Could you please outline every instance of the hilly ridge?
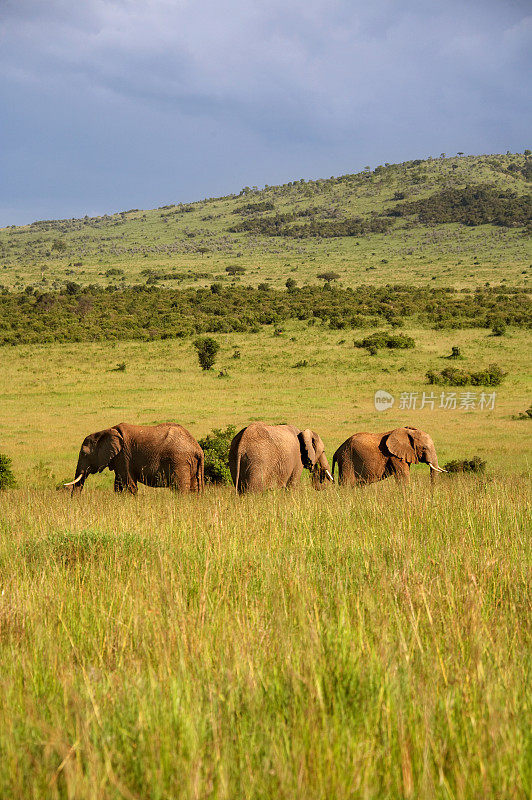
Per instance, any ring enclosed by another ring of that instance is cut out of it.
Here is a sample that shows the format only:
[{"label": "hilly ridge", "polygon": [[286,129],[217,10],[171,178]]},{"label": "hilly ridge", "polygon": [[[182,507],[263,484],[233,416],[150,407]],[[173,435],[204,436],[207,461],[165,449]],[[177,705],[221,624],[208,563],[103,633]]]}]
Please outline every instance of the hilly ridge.
[{"label": "hilly ridge", "polygon": [[526,154],[490,155],[416,160],[326,179],[293,181],[280,186],[244,187],[239,194],[182,204],[168,204],[152,210],[131,209],[111,215],[63,220],[46,220],[0,230],[0,286],[19,292],[28,286],[43,290],[60,290],[68,283],[124,286],[145,283],[175,288],[207,286],[215,282],[256,286],[264,283],[280,289],[289,279],[297,285],[314,284],[329,278],[345,286],[396,283],[461,287],[473,287],[490,281],[525,288],[532,258],[530,238],[532,158]]}]

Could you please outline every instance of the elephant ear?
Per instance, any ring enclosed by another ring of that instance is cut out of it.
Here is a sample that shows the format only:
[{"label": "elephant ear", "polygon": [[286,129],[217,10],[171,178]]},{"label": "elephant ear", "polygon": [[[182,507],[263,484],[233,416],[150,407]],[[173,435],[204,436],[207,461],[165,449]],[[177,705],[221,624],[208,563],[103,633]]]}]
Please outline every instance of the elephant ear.
[{"label": "elephant ear", "polygon": [[416,429],[399,428],[392,431],[385,440],[385,444],[390,453],[400,459],[408,463],[418,463],[418,459],[414,443],[414,434]]},{"label": "elephant ear", "polygon": [[313,441],[313,432],[309,429],[305,429],[298,434],[298,440],[299,440],[301,456],[304,467],[311,470],[316,464],[316,453]]},{"label": "elephant ear", "polygon": [[324,445],[319,434],[311,430],[313,447],[316,455],[316,461],[318,461],[324,452]]},{"label": "elephant ear", "polygon": [[122,449],[124,442],[123,436],[117,428],[112,428],[103,431],[98,441],[96,451],[96,460],[99,471],[105,469]]}]

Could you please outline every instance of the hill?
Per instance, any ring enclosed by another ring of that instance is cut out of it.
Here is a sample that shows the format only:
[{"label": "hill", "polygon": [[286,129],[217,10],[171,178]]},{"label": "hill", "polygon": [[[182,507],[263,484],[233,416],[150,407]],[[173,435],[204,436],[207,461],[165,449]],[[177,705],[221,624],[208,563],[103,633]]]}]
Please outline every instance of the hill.
[{"label": "hill", "polygon": [[0,229],[0,286],[19,291],[30,285],[43,290],[61,289],[67,282],[121,286],[144,283],[173,287],[207,286],[217,281],[257,286],[264,282],[279,289],[290,278],[299,285],[330,279],[348,287],[363,284],[382,285],[393,282],[421,285],[471,287],[494,281],[526,288],[532,253],[530,245],[532,157],[526,154],[488,155],[419,160],[381,166],[355,174],[263,187],[244,187],[240,194],[183,204],[168,204],[152,210],[133,209],[99,217],[42,221]]}]

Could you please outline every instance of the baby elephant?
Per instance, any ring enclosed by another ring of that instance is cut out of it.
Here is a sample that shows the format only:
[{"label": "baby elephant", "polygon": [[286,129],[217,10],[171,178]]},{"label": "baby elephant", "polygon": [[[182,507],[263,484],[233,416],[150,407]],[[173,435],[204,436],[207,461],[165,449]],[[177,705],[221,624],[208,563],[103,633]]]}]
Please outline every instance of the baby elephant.
[{"label": "baby elephant", "polygon": [[313,485],[317,488],[326,480],[333,481],[325,454],[323,443],[319,435],[309,429],[302,431],[291,425],[271,425],[255,422],[242,430],[235,436],[230,446],[229,463],[232,478],[237,492],[259,491],[272,488],[286,488],[297,485],[304,467],[311,472]]},{"label": "baby elephant", "polygon": [[357,433],[348,438],[337,450],[333,457],[332,472],[334,476],[335,464],[338,463],[340,484],[352,486],[356,484],[372,483],[394,475],[398,480],[409,481],[410,463],[427,463],[430,467],[431,480],[433,480],[435,472],[446,472],[439,466],[434,443],[427,433],[412,427],[403,427],[384,433]]},{"label": "baby elephant", "polygon": [[204,488],[204,453],[196,440],[184,427],[173,423],[164,423],[153,426],[144,426],[122,423],[107,429],[91,434],[83,441],[80,451],[74,480],[63,485],[72,487],[72,491],[81,490],[88,475],[101,472],[107,467],[115,473],[114,490],[136,494],[138,482],[154,487],[169,487],[183,492],[200,491]]}]

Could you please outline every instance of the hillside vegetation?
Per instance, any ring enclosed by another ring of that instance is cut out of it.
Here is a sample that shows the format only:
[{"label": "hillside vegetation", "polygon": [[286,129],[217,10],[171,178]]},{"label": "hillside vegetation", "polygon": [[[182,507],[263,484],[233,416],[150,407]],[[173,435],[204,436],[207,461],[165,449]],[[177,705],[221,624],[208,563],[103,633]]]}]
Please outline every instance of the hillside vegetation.
[{"label": "hillside vegetation", "polygon": [[345,286],[398,282],[419,285],[474,286],[492,281],[525,287],[532,257],[530,241],[532,159],[527,155],[509,154],[417,160],[327,179],[294,181],[280,186],[244,187],[239,194],[184,204],[169,204],[147,211],[133,209],[99,217],[38,222],[0,230],[0,286],[21,290],[30,285],[45,289],[59,289],[69,281],[100,285],[155,284],[174,287],[206,286],[214,282],[284,285],[288,278],[299,285],[318,282],[325,269]]}]

